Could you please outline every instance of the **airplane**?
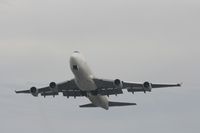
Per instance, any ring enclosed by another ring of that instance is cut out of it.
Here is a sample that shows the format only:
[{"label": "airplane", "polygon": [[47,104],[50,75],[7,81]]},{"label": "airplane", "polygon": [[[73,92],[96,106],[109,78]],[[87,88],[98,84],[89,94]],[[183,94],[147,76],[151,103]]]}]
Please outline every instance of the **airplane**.
[{"label": "airplane", "polygon": [[114,95],[123,94],[123,90],[126,90],[134,94],[136,92],[151,92],[153,88],[175,87],[179,87],[183,84],[154,84],[149,82],[139,83],[125,82],[119,79],[117,79],[111,80],[98,78],[94,76],[86,61],[86,60],[82,54],[78,51],[74,51],[72,55],[70,57],[70,62],[69,62],[72,73],[74,74],[74,78],[70,80],[64,82],[58,83],[52,82],[46,87],[40,88],[32,87],[28,90],[15,91],[16,93],[20,93],[31,94],[35,97],[38,97],[39,94],[44,97],[48,96],[52,96],[54,97],[60,94],[60,93],[67,97],[67,98],[72,97],[76,98],[77,97],[84,97],[88,98],[91,102],[91,103],[83,105],[80,105],[81,108],[92,107],[100,107],[108,111],[109,107],[124,106],[136,105],[136,103],[116,102],[109,101],[108,98],[110,95]]}]

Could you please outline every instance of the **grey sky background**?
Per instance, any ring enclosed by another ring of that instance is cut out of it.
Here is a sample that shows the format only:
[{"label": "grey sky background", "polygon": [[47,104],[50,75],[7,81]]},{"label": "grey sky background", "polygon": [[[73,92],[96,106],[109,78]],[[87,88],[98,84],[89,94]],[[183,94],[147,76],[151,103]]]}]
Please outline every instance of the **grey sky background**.
[{"label": "grey sky background", "polygon": [[[51,133],[61,133],[72,132],[76,133],[85,132],[113,132],[117,133],[126,132],[154,133],[159,132],[165,133],[174,132],[178,133],[199,132],[200,114],[199,116],[200,109],[199,105],[200,97],[199,83],[200,75],[199,69],[200,65],[199,59],[200,55],[200,2],[197,0],[130,0],[103,0],[99,1],[93,0],[28,0],[0,0],[0,79],[0,107],[0,130],[4,133],[16,132],[25,133],[42,133],[46,132]],[[35,98],[28,95],[16,95],[13,90],[28,89],[32,86],[40,87],[48,85],[52,81],[58,82],[74,78],[69,68],[69,57],[74,50],[80,50],[85,56],[94,73],[97,77],[111,79],[119,78],[126,81],[143,82],[147,80],[156,83],[172,83],[183,82],[184,86],[180,88],[156,89],[151,93],[146,94],[140,93],[133,95],[125,92],[117,97],[111,96],[109,100],[116,101],[136,102],[138,105],[134,107],[116,108],[111,108],[108,112],[100,108],[90,109],[81,109],[77,106],[83,104],[90,102],[85,98],[67,99],[61,95],[55,98],[49,97],[45,99],[41,97]]]}]

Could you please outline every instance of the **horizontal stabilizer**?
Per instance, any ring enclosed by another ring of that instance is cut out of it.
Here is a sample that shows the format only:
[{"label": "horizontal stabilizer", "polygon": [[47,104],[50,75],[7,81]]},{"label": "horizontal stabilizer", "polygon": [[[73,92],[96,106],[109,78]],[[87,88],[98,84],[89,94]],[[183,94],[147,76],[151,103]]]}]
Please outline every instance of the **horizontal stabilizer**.
[{"label": "horizontal stabilizer", "polygon": [[[136,103],[132,103],[118,102],[109,102],[109,107],[113,107],[122,106],[129,106],[136,105]],[[97,106],[91,103],[90,104],[80,105],[81,108],[88,107],[97,107]]]},{"label": "horizontal stabilizer", "polygon": [[80,105],[81,108],[88,107],[97,107],[97,106],[91,103],[91,104]]},{"label": "horizontal stabilizer", "polygon": [[120,106],[127,106],[136,105],[136,103],[132,103],[118,102],[109,102],[109,107]]}]

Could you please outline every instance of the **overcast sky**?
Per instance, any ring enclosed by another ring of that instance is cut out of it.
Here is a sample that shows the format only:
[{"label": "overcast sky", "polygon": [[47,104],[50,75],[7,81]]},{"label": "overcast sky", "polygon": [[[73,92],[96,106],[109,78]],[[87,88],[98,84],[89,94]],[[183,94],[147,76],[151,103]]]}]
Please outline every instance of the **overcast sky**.
[{"label": "overcast sky", "polygon": [[[181,133],[199,133],[200,113],[200,90],[199,86],[200,72],[200,2],[197,0],[83,0],[0,0],[0,93],[0,128],[1,132],[6,133],[14,132],[19,133],[64,133],[71,132],[75,133],[92,132],[100,133],[105,132],[122,133],[120,132],[155,133],[159,132],[166,133],[172,132]],[[176,88],[156,89],[147,94],[139,93],[133,95],[124,91],[124,95],[120,95],[117,97],[111,96],[110,100],[115,101],[136,102],[138,106],[119,108],[110,108],[109,112],[100,108],[90,109],[81,109],[77,106],[90,102],[85,98],[67,99],[61,95],[55,98],[49,97],[45,99],[41,97],[36,98],[29,95],[15,95],[14,90],[28,89],[33,86],[40,87],[48,85],[52,81],[59,82],[74,78],[69,67],[69,58],[74,50],[79,50],[86,58],[92,70],[97,77],[109,79],[114,79],[119,78],[126,81],[139,82],[149,81],[155,83],[171,83],[184,82],[183,88]]]}]

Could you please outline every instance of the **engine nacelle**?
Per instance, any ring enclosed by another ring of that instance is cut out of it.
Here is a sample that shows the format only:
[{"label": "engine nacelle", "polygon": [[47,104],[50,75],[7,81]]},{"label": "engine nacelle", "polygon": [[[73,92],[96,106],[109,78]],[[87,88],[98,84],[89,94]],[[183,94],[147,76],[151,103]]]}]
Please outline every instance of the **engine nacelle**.
[{"label": "engine nacelle", "polygon": [[145,91],[151,91],[152,89],[152,84],[146,81],[146,82],[143,83],[143,87]]},{"label": "engine nacelle", "polygon": [[53,92],[57,93],[58,91],[57,84],[55,82],[51,82],[49,85],[49,87],[52,91]]},{"label": "engine nacelle", "polygon": [[123,87],[123,82],[119,79],[115,79],[114,82],[114,86],[118,89],[122,89]]},{"label": "engine nacelle", "polygon": [[30,92],[33,96],[37,97],[39,93],[37,88],[36,87],[32,87],[30,88]]}]

